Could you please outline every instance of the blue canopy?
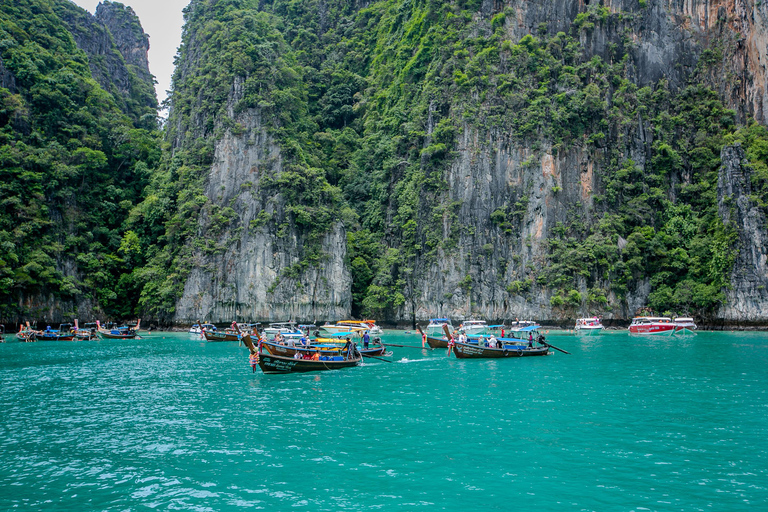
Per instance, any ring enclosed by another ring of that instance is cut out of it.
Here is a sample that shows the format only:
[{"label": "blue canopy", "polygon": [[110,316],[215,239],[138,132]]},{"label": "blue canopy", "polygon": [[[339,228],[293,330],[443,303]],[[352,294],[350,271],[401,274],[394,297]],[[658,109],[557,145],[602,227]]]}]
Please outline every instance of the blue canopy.
[{"label": "blue canopy", "polygon": [[429,322],[446,322],[446,323],[450,322],[450,320],[446,318],[434,318],[429,320],[431,321]]},{"label": "blue canopy", "polygon": [[516,332],[527,332],[536,330],[540,328],[542,326],[538,325],[529,325],[531,326],[527,326],[517,329]]}]

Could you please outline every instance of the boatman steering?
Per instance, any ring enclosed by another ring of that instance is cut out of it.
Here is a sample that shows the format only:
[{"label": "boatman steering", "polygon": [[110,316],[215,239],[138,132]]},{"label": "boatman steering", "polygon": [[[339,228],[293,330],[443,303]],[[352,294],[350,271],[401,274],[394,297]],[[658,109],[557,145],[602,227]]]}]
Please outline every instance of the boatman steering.
[{"label": "boatman steering", "polygon": [[369,344],[370,338],[369,333],[366,331],[363,336],[363,343],[364,349],[368,349],[369,348]]}]

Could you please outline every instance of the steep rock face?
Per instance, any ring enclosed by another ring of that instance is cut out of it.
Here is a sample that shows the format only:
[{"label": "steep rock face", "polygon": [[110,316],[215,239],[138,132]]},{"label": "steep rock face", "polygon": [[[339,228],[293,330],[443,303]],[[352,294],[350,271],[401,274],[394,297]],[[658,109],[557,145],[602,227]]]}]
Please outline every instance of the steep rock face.
[{"label": "steep rock face", "polygon": [[[226,322],[236,319],[271,321],[283,321],[291,319],[335,319],[349,315],[351,301],[351,275],[346,259],[346,231],[340,222],[321,240],[321,252],[328,256],[320,265],[287,275],[285,271],[301,264],[302,247],[308,241],[295,227],[286,229],[288,220],[281,194],[271,195],[263,190],[262,181],[265,174],[279,174],[282,170],[282,159],[279,147],[268,133],[257,109],[250,109],[236,116],[231,107],[242,94],[241,83],[235,83],[229,113],[241,127],[237,135],[230,130],[216,143],[214,161],[207,178],[205,194],[210,198],[214,209],[230,206],[236,214],[236,219],[216,240],[223,249],[215,254],[196,253],[197,262],[184,286],[184,294],[177,304],[174,321],[182,324],[202,320]],[[213,221],[210,215],[202,214],[199,221],[200,229],[209,232]]]},{"label": "steep rock face", "polygon": [[[117,102],[122,104],[126,98],[139,98],[139,107],[156,110],[158,105],[154,89],[154,79],[149,70],[148,60],[149,36],[144,33],[139,20],[131,8],[118,3],[104,2],[99,4],[94,17],[86,11],[68,2],[56,4],[57,12],[70,31],[78,47],[88,55],[91,72],[94,78],[106,90],[113,93]],[[123,105],[123,110],[135,115],[129,106]]]},{"label": "steep rock face", "polygon": [[124,58],[126,63],[134,66],[143,73],[145,79],[150,79],[148,53],[150,47],[149,36],[144,32],[137,16],[130,6],[124,6],[110,2],[103,2],[97,6],[95,18],[108,29],[118,50]]},{"label": "steep rock face", "polygon": [[726,292],[726,301],[719,314],[725,325],[733,326],[764,325],[768,303],[768,225],[765,214],[750,200],[752,170],[740,145],[724,147],[721,155],[722,163],[718,177],[718,210],[723,222],[736,228],[738,235],[738,241],[735,249],[738,251],[730,280],[731,286]]},{"label": "steep rock face", "polygon": [[[407,281],[406,302],[390,320],[407,321],[443,315],[458,319],[474,316],[500,320],[529,317],[545,320],[590,313],[583,305],[565,314],[551,305],[553,290],[532,280],[524,294],[508,291],[510,280],[524,281],[546,264],[547,240],[555,226],[574,211],[588,223],[597,215],[593,196],[605,192],[601,178],[607,156],[602,149],[588,149],[586,144],[553,150],[544,139],[537,151],[501,130],[482,131],[467,125],[452,147],[458,154],[445,171],[447,202],[457,202],[456,214],[463,226],[454,250],[440,249],[436,258],[418,259]],[[280,225],[280,196],[266,198],[258,185],[259,171],[247,178],[248,169],[280,164],[278,150],[270,146],[256,111],[238,119],[246,128],[246,135],[227,134],[216,146],[216,155],[205,194],[220,206],[233,202],[241,235],[229,255],[200,256],[200,264],[191,274],[177,308],[176,321],[192,321],[201,316],[224,321],[234,316],[273,319],[292,317],[307,319],[346,316],[348,270],[341,226],[326,238],[323,249],[335,264],[330,277],[318,272],[316,280],[334,283],[324,293],[322,313],[310,307],[316,291],[308,291],[311,279],[302,278],[301,287],[281,281],[284,270],[299,261],[301,236],[249,227],[262,209]],[[637,2],[617,0],[601,4],[613,15],[604,23],[585,23],[577,31],[587,60],[594,54],[613,65],[617,45],[628,55],[628,77],[638,88],[665,80],[672,92],[681,90],[693,76],[715,88],[741,121],[753,116],[765,123],[765,70],[762,63],[766,60],[765,6],[751,2],[731,1],[648,2],[647,7],[639,7]],[[476,14],[478,37],[490,35],[492,15],[513,10],[504,23],[505,39],[515,42],[527,34],[570,32],[575,18],[596,6],[577,0],[545,2],[485,0]],[[636,278],[622,298],[610,292],[608,317],[627,319],[646,304],[653,287],[647,277]],[[631,159],[640,167],[649,166],[655,133],[640,115],[621,148],[623,158]],[[514,222],[515,237],[510,241],[491,220],[493,212],[518,203],[523,205]],[[760,285],[752,283],[749,288],[729,290],[728,304],[738,304],[742,293],[758,293]],[[188,58],[179,62],[182,75],[191,68],[198,51],[190,44]],[[743,261],[743,268],[759,269],[759,258]],[[451,236],[451,222],[445,217],[443,233],[445,240]],[[583,295],[587,290],[586,280],[576,286]],[[721,314],[730,318],[736,315],[726,306]],[[294,297],[294,304],[287,304],[280,296]],[[674,200],[674,189],[665,192]],[[609,290],[611,283],[597,283]],[[171,142],[180,148],[180,138]]]},{"label": "steep rock face", "polygon": [[[576,149],[560,154],[533,155],[528,148],[498,136],[487,140],[470,130],[457,145],[461,154],[448,173],[451,200],[461,201],[459,217],[472,226],[472,236],[463,236],[454,254],[441,254],[436,263],[425,263],[413,287],[418,291],[412,303],[399,312],[398,321],[444,315],[459,319],[477,317],[500,320],[528,317],[556,321],[564,315],[549,304],[552,292],[533,283],[528,294],[507,294],[506,283],[526,276],[545,263],[547,236],[558,221],[565,221],[566,211],[576,209],[588,220],[592,212],[592,192],[601,193],[600,173],[604,155]],[[748,2],[649,2],[647,8],[638,9],[635,2],[612,1],[603,3],[612,12],[627,12],[622,22],[604,23],[581,32],[581,43],[594,55],[607,56],[609,45],[618,44],[630,34],[626,48],[630,56],[632,80],[642,87],[666,78],[672,88],[681,88],[696,70],[703,52],[733,54],[734,59],[724,59],[723,67],[712,70],[705,76],[742,121],[752,116],[764,123],[768,120],[764,111],[766,71],[764,63],[768,57],[764,4]],[[756,276],[765,276],[765,259],[755,242],[763,236],[752,237],[758,228],[758,211],[754,208],[740,213],[739,222],[747,222],[742,229],[751,256],[741,255],[733,272],[734,286],[727,293],[727,305],[720,313],[726,322],[745,317],[753,322],[765,322],[764,285]],[[568,31],[573,19],[587,7],[581,1],[561,0],[553,2],[510,2],[516,16],[507,18],[506,31],[513,42],[530,33]],[[520,221],[518,242],[510,246],[499,243],[498,231],[489,219],[491,213],[514,197],[528,196],[527,210]],[[620,301],[613,293],[608,298],[613,310],[604,314],[606,318],[627,319],[644,306],[652,288],[647,278],[637,283]],[[627,145],[627,156],[640,166],[645,167],[654,136],[640,118]],[[499,2],[484,2],[485,15],[490,16],[506,7]],[[580,307],[566,316],[590,314],[589,308]],[[585,295],[583,282],[578,291]]]}]

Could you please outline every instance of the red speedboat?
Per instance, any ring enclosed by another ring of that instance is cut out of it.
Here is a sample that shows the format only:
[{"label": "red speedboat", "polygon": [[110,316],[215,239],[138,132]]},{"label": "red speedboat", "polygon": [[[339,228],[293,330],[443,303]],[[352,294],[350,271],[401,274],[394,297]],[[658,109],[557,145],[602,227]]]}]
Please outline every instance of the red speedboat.
[{"label": "red speedboat", "polygon": [[671,334],[675,329],[675,324],[670,317],[635,317],[629,327],[630,334],[656,335],[659,334]]}]

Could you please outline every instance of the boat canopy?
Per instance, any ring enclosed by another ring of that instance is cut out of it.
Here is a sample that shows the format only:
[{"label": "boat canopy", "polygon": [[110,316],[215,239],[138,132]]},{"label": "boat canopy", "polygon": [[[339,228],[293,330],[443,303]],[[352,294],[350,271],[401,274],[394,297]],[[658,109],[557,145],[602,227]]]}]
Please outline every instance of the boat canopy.
[{"label": "boat canopy", "polygon": [[450,321],[449,319],[445,318],[434,318],[429,320],[432,323],[436,323],[440,322],[445,323],[449,323]]},{"label": "boat canopy", "polygon": [[540,328],[542,326],[538,325],[530,325],[519,328],[517,331],[520,332],[525,332],[534,331]]},{"label": "boat canopy", "polygon": [[489,325],[488,327],[492,329],[496,329],[504,327],[504,325],[503,324],[500,324],[496,325]]}]

